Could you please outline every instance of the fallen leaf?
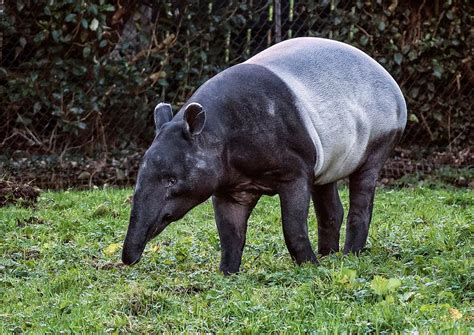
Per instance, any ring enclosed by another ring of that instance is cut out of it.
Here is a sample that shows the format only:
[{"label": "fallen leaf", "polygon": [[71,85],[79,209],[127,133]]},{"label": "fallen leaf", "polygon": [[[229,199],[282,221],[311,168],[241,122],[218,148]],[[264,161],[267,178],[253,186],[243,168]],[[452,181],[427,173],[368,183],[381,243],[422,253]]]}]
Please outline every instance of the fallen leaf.
[{"label": "fallen leaf", "polygon": [[103,250],[104,254],[108,256],[112,255],[118,251],[120,249],[121,245],[120,243],[112,243]]},{"label": "fallen leaf", "polygon": [[454,308],[449,308],[448,311],[450,315],[453,320],[457,320],[461,319],[463,315],[458,309]]}]

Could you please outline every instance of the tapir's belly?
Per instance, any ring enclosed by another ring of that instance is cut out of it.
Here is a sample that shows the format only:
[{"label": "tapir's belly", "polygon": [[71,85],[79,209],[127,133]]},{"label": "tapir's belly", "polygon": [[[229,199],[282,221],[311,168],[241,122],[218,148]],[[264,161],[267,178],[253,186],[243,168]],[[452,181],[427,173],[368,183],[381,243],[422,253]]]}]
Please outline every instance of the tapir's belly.
[{"label": "tapir's belly", "polygon": [[325,184],[346,177],[358,168],[366,156],[366,152],[370,142],[392,131],[404,128],[406,121],[406,108],[402,93],[393,79],[379,64],[362,52],[343,43],[317,38],[300,38],[280,43],[248,60],[246,63],[257,64],[265,67],[284,81],[295,97],[296,109],[303,121],[307,131],[315,146],[317,157],[314,170],[316,184]]}]

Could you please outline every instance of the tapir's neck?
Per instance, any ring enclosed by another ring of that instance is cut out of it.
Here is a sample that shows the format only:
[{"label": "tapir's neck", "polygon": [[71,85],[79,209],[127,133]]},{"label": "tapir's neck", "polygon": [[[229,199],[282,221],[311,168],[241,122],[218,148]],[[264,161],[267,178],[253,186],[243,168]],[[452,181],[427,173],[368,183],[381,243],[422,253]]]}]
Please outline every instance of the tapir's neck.
[{"label": "tapir's neck", "polygon": [[261,66],[249,64],[240,64],[223,71],[201,86],[189,100],[188,103],[196,102],[202,105],[206,115],[206,121],[202,135],[202,144],[211,154],[212,160],[215,164],[212,168],[218,182],[218,187],[236,188],[236,185],[249,185],[251,189],[256,181],[265,180],[265,184],[278,182],[279,177],[312,173],[315,159],[314,147],[311,139],[306,132],[298,130],[305,129],[299,116],[293,95],[285,83],[271,72]]},{"label": "tapir's neck", "polygon": [[211,182],[214,186],[215,190],[226,181],[226,170],[228,169],[225,157],[225,142],[219,136],[212,127],[207,128],[197,138],[200,154],[205,163],[208,176],[212,181]]}]

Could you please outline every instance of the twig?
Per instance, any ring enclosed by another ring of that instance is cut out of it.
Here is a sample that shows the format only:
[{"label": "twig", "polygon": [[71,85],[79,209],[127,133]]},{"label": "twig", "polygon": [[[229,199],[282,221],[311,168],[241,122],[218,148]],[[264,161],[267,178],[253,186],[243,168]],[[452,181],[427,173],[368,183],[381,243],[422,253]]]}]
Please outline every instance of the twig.
[{"label": "twig", "polygon": [[29,135],[32,137],[34,143],[35,141],[39,146],[44,147],[44,145],[42,143],[35,135],[26,125],[25,128]]},{"label": "twig", "polygon": [[431,141],[435,140],[434,139],[434,137],[433,133],[429,127],[427,122],[423,114],[423,113],[420,112],[419,116],[420,114],[422,121],[422,122],[430,136]]},{"label": "twig", "polygon": [[142,50],[135,55],[130,61],[131,64],[134,64],[143,58],[149,57],[152,54],[157,53],[164,49],[166,49],[172,46],[173,46],[176,41],[175,36],[174,34],[171,34],[163,40],[164,41],[157,46],[151,49],[147,50]]},{"label": "twig", "polygon": [[356,24],[356,25],[365,35],[371,39],[372,39],[373,36],[366,31],[365,29],[360,26],[361,25]]},{"label": "twig", "polygon": [[55,146],[52,145],[53,141],[54,138],[54,143],[56,143],[56,139],[55,141],[54,136],[55,136],[58,124],[56,122],[56,125],[54,127],[52,132],[51,133],[51,134],[48,145],[48,151],[50,151],[56,146],[54,145]]}]

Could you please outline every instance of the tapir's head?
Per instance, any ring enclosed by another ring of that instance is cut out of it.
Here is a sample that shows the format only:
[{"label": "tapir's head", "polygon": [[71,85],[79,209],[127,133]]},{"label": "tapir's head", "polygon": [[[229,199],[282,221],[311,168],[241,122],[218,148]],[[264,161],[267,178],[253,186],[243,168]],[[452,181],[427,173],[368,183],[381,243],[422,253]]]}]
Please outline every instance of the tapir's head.
[{"label": "tapir's head", "polygon": [[140,165],[133,201],[129,225],[123,249],[122,259],[125,264],[130,265],[138,262],[147,242],[160,233],[168,224],[181,218],[191,209],[208,198],[215,191],[217,179],[214,169],[215,163],[215,156],[205,148],[202,132],[206,121],[206,116],[202,106],[196,103],[191,103],[184,109],[184,113],[180,113],[173,118],[171,106],[167,104],[160,104],[155,108],[154,119],[155,117],[156,135],[154,141],[145,154]]}]

